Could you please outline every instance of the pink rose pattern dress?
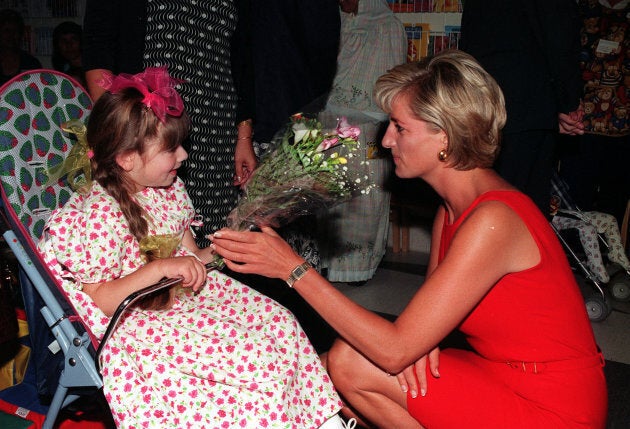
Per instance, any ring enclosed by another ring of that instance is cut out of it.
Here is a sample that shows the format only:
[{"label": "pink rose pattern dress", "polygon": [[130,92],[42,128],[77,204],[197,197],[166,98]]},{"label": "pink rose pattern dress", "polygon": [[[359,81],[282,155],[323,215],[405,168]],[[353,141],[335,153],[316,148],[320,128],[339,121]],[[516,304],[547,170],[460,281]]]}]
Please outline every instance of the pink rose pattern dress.
[{"label": "pink rose pattern dress", "polygon": [[[217,271],[208,273],[208,283],[197,295],[181,288],[177,293],[173,307],[163,311],[133,310],[126,315],[106,346],[101,358],[105,393],[118,428],[317,428],[343,406],[310,342],[292,314],[278,303]],[[87,195],[75,194],[64,207],[51,215],[45,236],[39,246],[48,266],[59,280],[79,313],[98,338],[102,337],[109,319],[81,289],[81,283],[99,283],[125,276],[142,266],[138,241],[131,235],[118,203],[95,182]],[[135,196],[152,218],[151,234],[179,233],[190,226],[194,211],[184,186],[178,178],[171,187],[164,189],[148,189]],[[177,251],[180,256],[192,253],[182,246]]]}]

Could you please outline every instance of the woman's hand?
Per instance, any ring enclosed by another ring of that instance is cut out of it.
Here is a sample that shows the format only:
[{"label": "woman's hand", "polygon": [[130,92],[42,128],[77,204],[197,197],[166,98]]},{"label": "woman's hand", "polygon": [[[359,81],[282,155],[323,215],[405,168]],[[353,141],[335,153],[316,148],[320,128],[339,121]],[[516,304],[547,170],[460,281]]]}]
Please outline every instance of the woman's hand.
[{"label": "woman's hand", "polygon": [[248,120],[247,121],[243,121],[238,125],[238,129],[236,145],[234,158],[235,164],[235,172],[233,185],[237,186],[242,186],[246,184],[251,174],[257,166],[257,159],[253,147],[253,135],[252,122]]},{"label": "woman's hand", "polygon": [[205,266],[196,258],[192,256],[180,256],[177,257],[158,259],[149,263],[158,265],[156,267],[163,277],[170,278],[182,277],[182,286],[191,288],[195,291],[199,290],[206,282],[207,276]]},{"label": "woman's hand", "polygon": [[213,242],[211,246],[217,253],[223,257],[228,268],[236,272],[261,275],[271,278],[287,279],[294,268],[303,262],[302,258],[294,252],[292,248],[270,227],[262,227],[260,232],[253,232],[247,231],[241,232],[225,229],[216,232],[209,237]]},{"label": "woman's hand", "polygon": [[421,358],[412,365],[408,367],[396,376],[403,392],[409,392],[412,398],[417,397],[419,391],[421,396],[426,396],[428,386],[426,372],[426,365],[428,360],[431,374],[436,378],[440,378],[440,374],[438,370],[439,364],[439,347],[437,347]]}]

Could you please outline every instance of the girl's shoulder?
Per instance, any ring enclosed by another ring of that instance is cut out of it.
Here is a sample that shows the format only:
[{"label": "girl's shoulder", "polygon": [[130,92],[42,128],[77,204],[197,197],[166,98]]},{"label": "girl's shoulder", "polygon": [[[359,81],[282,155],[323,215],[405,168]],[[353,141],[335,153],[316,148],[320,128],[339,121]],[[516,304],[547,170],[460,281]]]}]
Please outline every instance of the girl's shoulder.
[{"label": "girl's shoulder", "polygon": [[83,193],[75,192],[63,206],[52,214],[49,223],[58,222],[60,218],[78,218],[95,219],[93,218],[113,215],[119,211],[119,206],[114,198],[109,195],[98,183],[94,182],[89,191]]}]

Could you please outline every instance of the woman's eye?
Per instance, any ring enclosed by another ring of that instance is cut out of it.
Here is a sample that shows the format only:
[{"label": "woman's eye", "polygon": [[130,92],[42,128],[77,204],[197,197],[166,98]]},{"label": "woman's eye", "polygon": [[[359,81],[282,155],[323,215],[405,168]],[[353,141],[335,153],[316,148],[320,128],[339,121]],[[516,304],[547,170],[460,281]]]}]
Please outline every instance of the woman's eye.
[{"label": "woman's eye", "polygon": [[400,132],[404,131],[404,128],[397,124],[395,124],[395,127],[397,131],[397,132],[401,133]]}]

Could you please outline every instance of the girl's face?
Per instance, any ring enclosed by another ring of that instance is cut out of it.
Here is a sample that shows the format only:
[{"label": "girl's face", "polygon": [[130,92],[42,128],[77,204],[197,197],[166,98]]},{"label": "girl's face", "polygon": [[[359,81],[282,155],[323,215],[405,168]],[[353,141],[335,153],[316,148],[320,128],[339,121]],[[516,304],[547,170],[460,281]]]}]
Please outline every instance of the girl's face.
[{"label": "girl's face", "polygon": [[390,121],[382,141],[384,147],[391,149],[394,162],[396,175],[402,178],[408,178],[423,177],[437,166],[445,164],[438,159],[438,153],[447,147],[446,133],[442,130],[435,130],[431,124],[415,118],[412,114],[405,97],[398,96],[393,103],[390,117]]},{"label": "girl's face", "polygon": [[173,150],[165,150],[163,143],[159,138],[147,141],[148,150],[142,155],[136,152],[129,155],[130,158],[127,166],[131,168],[125,168],[129,175],[136,185],[136,191],[138,192],[148,187],[166,187],[171,185],[174,181],[177,174],[177,170],[188,157],[187,153],[183,147],[179,145]]}]

